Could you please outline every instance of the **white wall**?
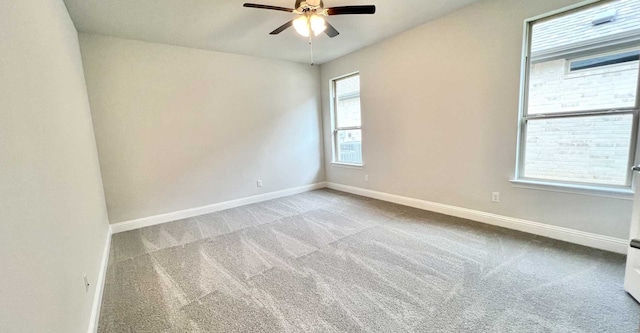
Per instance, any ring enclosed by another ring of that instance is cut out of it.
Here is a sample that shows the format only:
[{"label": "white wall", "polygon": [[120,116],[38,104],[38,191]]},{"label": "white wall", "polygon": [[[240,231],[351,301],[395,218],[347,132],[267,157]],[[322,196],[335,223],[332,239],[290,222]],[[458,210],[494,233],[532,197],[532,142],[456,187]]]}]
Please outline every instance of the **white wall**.
[{"label": "white wall", "polygon": [[[485,0],[375,45],[323,65],[321,72],[325,140],[325,155],[328,181],[513,217],[625,239],[628,235],[632,202],[628,200],[517,188],[512,187],[508,180],[513,178],[516,156],[517,124],[523,25],[525,19],[578,2],[570,0],[527,1],[523,0]],[[331,165],[331,148],[329,96],[329,79],[360,70],[363,126],[363,156],[365,165],[363,169],[345,168]],[[491,203],[492,191],[501,192],[501,203]],[[364,174],[369,174],[370,182],[364,182]]]},{"label": "white wall", "polygon": [[[92,125],[76,31],[61,0],[23,0],[19,1],[0,1],[0,283],[0,332],[87,332],[96,282],[107,235],[108,222]],[[83,273],[88,275],[92,287],[85,292]]]},{"label": "white wall", "polygon": [[[238,198],[324,181],[322,155],[319,68],[307,65],[86,34],[79,35],[109,214],[112,223],[211,204]],[[256,188],[257,179],[263,179],[264,187]]]}]

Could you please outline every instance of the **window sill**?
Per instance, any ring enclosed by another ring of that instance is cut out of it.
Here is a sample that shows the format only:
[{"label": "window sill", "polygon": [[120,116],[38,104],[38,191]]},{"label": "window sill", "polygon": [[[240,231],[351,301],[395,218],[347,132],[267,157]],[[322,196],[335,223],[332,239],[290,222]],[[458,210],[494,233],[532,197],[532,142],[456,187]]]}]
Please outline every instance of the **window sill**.
[{"label": "window sill", "polygon": [[330,162],[330,163],[332,166],[348,168],[359,169],[363,169],[364,165],[362,164],[354,164],[335,162]]},{"label": "window sill", "polygon": [[612,188],[596,186],[571,184],[563,184],[551,182],[532,180],[515,179],[510,181],[513,187],[546,191],[594,196],[611,198],[629,200],[633,200],[634,196],[634,190],[623,188]]}]

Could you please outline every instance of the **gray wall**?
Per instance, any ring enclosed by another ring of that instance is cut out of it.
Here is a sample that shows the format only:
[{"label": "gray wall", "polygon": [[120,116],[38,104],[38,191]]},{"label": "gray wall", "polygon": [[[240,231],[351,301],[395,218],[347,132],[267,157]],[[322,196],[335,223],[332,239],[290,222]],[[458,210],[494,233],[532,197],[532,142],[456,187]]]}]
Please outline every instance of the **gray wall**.
[{"label": "gray wall", "polygon": [[[109,214],[112,223],[211,204],[238,198],[324,181],[322,155],[319,68],[307,65],[86,34],[79,35]],[[257,179],[263,180],[264,187],[256,188]]]},{"label": "gray wall", "polygon": [[[0,1],[0,176],[0,332],[87,332],[96,283],[108,230],[107,215],[96,148],[76,31],[61,0],[23,0],[19,1]],[[83,280],[84,272],[88,275],[92,286],[86,292]]]},{"label": "gray wall", "polygon": [[[527,1],[523,0],[485,0],[377,44],[321,66],[322,101],[329,101],[329,79],[360,70],[363,126],[363,156],[365,165],[363,169],[346,168],[331,165],[330,103],[323,103],[327,181],[514,217],[620,238],[628,238],[632,201],[628,200],[511,187],[508,180],[513,178],[516,156],[517,124],[523,25],[525,19],[578,2],[570,0]],[[501,192],[501,203],[491,203],[492,191]],[[364,174],[369,174],[370,182],[364,182]]]}]

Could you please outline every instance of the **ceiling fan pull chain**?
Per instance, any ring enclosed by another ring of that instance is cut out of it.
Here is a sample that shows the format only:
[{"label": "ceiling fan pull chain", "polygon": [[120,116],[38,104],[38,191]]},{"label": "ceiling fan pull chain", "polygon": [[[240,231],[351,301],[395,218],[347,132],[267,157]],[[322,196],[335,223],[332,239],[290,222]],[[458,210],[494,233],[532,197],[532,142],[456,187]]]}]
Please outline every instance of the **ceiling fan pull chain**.
[{"label": "ceiling fan pull chain", "polygon": [[312,37],[310,33],[309,40],[310,51],[311,61],[311,66],[314,66],[313,48],[312,39]]}]

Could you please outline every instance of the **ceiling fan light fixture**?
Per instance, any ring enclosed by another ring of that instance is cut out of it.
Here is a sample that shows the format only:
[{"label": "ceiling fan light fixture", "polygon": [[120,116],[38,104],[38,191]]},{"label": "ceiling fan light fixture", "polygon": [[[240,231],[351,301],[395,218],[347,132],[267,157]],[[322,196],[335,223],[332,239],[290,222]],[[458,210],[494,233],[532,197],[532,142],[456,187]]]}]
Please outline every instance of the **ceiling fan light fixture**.
[{"label": "ceiling fan light fixture", "polygon": [[304,37],[309,37],[309,30],[308,21],[306,16],[301,16],[299,17],[293,21],[293,25],[297,33]]},{"label": "ceiling fan light fixture", "polygon": [[314,33],[317,36],[326,30],[326,24],[325,19],[317,15],[312,15],[310,18],[311,31],[312,29]]},{"label": "ceiling fan light fixture", "polygon": [[309,37],[310,29],[316,37],[317,36],[322,33],[326,30],[326,24],[325,20],[321,17],[317,15],[312,15],[310,16],[301,16],[293,21],[293,25],[298,34],[304,37]]}]

